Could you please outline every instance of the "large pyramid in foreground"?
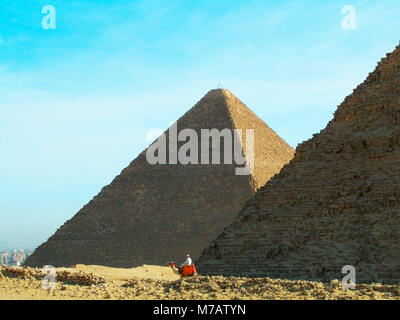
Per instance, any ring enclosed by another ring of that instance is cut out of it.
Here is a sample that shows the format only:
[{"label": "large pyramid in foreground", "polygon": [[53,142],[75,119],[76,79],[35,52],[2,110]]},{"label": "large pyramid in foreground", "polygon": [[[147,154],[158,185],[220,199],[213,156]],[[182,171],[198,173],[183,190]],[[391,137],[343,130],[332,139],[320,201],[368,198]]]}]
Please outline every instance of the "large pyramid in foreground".
[{"label": "large pyramid in foreground", "polygon": [[[224,228],[232,222],[238,211],[254,193],[261,186],[291,160],[295,151],[241,102],[227,90],[211,91],[177,121],[177,130],[191,128],[201,137],[200,129],[243,129],[243,142],[239,147],[240,155],[246,148],[247,137],[244,129],[254,129],[254,169],[252,175],[236,175],[236,164],[223,164],[224,147],[221,141],[221,164],[158,164],[152,165],[147,162],[145,150],[107,186],[72,218],[63,225],[46,243],[42,244],[26,262],[27,266],[42,266],[48,264],[55,266],[67,266],[73,264],[93,264],[122,267],[131,267],[143,264],[164,264],[171,260],[183,260],[187,251],[197,258],[203,248],[213,240]],[[173,126],[166,131],[167,142],[169,142],[169,132]],[[167,153],[168,159],[173,157],[173,152],[169,153],[168,148]],[[210,161],[213,148],[210,142]],[[179,142],[178,147],[182,146],[185,142]]]},{"label": "large pyramid in foreground", "polygon": [[264,186],[257,193],[243,208],[236,219],[203,253],[197,263],[197,268],[201,273],[212,274],[265,276],[282,278],[326,280],[343,278],[342,267],[349,264],[356,268],[356,282],[382,281],[400,282],[400,45],[395,50],[380,62],[374,72],[345,99],[326,128],[309,140],[299,145],[296,151],[295,158]]}]

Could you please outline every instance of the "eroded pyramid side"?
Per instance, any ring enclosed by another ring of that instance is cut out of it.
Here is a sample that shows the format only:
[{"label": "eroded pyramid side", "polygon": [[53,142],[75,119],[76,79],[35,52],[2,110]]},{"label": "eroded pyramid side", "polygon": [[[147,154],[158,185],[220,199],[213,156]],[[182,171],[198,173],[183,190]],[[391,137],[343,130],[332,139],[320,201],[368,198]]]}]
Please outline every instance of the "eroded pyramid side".
[{"label": "eroded pyramid side", "polygon": [[338,108],[332,121],[317,135],[297,147],[294,160],[284,166],[279,174],[271,179],[244,207],[233,224],[226,228],[222,234],[206,248],[197,263],[198,271],[209,274],[264,276],[283,278],[320,280],[342,279],[342,266],[351,265],[357,269],[357,282],[370,282],[377,281],[398,282],[400,278],[398,263],[400,256],[400,157],[400,46],[395,51],[382,60],[364,83],[357,87]]}]

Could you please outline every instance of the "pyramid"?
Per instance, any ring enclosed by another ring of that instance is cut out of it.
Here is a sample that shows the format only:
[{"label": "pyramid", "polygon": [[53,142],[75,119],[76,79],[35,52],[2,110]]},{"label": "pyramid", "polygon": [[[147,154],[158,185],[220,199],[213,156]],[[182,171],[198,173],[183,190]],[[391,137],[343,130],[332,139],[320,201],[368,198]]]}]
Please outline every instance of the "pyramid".
[{"label": "pyramid", "polygon": [[201,273],[208,274],[266,276],[274,278],[305,279],[323,281],[343,278],[342,268],[347,265],[354,266],[356,273],[356,282],[399,282],[400,277],[400,45],[379,63],[374,72],[344,100],[325,129],[297,147],[294,159],[289,163],[248,201],[232,224],[204,250],[196,265]]},{"label": "pyramid", "polygon": [[[244,129],[254,129],[254,169],[251,175],[236,175],[236,164],[214,164],[171,164],[174,152],[167,149],[168,164],[149,164],[146,155],[149,148],[145,150],[107,186],[75,215],[60,228],[26,260],[26,265],[40,267],[47,264],[57,267],[78,264],[93,264],[120,267],[132,267],[144,264],[152,264],[163,265],[172,260],[179,261],[184,259],[187,251],[196,259],[200,254],[202,249],[214,239],[234,218],[246,201],[254,195],[256,190],[281,169],[294,156],[294,150],[229,91],[224,89],[210,91],[191,109],[182,116],[176,123],[177,130],[191,128],[200,136],[200,129],[243,129],[243,141],[240,147],[240,154],[245,153],[247,136]],[[164,133],[169,144],[169,132],[172,126]],[[221,159],[224,152],[224,145],[221,140]],[[211,158],[213,149],[211,142],[209,152]],[[178,142],[178,148],[182,147],[184,142]]]}]

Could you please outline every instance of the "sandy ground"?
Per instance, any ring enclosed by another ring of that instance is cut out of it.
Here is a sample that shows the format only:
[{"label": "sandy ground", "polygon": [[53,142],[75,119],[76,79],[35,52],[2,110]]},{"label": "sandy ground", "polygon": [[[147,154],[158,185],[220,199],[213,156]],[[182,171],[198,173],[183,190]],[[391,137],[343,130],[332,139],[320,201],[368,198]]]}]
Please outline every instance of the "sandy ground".
[{"label": "sandy ground", "polygon": [[180,279],[180,276],[172,272],[172,270],[168,267],[149,265],[144,265],[139,267],[133,268],[116,268],[93,265],[76,265],[75,268],[60,268],[57,270],[65,270],[73,272],[74,271],[79,270],[86,273],[92,273],[99,276],[102,276],[108,280],[112,280],[123,281],[134,279],[146,279],[161,280],[172,281]]},{"label": "sandy ground", "polygon": [[399,286],[375,284],[365,285],[358,285],[356,290],[344,290],[339,281],[335,280],[330,283],[324,283],[304,281],[295,281],[265,278],[251,278],[212,276],[198,276],[182,279],[167,267],[145,265],[137,268],[128,269],[78,265],[74,268],[57,268],[58,277],[55,289],[49,291],[42,288],[41,281],[41,270],[27,268],[11,269],[7,270],[3,268],[0,277],[0,300],[30,300],[34,299],[46,300],[50,299],[75,300],[112,299],[127,300],[147,300],[182,299],[198,300],[203,299],[207,300],[254,299],[260,300],[281,299],[393,299],[400,300],[400,293]]}]

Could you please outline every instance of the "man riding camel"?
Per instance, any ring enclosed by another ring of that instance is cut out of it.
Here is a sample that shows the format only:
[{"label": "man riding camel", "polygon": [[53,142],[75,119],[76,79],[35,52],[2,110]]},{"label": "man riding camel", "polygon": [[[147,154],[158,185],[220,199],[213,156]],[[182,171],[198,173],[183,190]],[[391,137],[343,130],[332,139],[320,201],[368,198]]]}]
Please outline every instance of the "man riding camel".
[{"label": "man riding camel", "polygon": [[187,253],[186,258],[186,260],[181,264],[179,268],[182,268],[184,266],[191,266],[192,264],[192,260],[189,253],[188,255]]},{"label": "man riding camel", "polygon": [[190,276],[198,274],[197,273],[195,267],[189,254],[186,255],[186,260],[182,263],[178,269],[178,271],[175,267],[174,263],[172,262],[171,261],[170,266],[174,272],[179,274],[184,277],[186,276]]}]

